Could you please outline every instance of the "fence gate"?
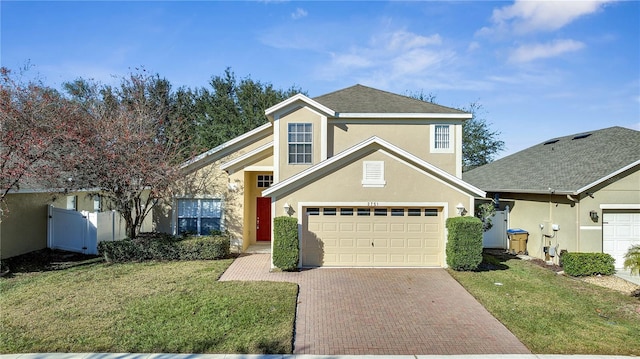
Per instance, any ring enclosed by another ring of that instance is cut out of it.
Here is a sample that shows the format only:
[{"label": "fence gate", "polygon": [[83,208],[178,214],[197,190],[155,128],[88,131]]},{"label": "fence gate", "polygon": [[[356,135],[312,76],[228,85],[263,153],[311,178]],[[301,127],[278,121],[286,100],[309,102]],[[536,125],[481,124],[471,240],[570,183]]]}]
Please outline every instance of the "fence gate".
[{"label": "fence gate", "polygon": [[126,230],[124,221],[118,213],[114,211],[108,212],[92,212],[84,211],[80,212],[48,206],[48,221],[47,246],[52,249],[57,249],[86,254],[98,254],[97,249],[98,242],[120,240],[126,238]]},{"label": "fence gate", "polygon": [[88,254],[97,254],[97,248],[90,249],[87,240],[89,236],[88,226],[89,222],[86,214],[72,210],[57,208],[49,205],[48,214],[48,248],[57,249]]},{"label": "fence gate", "polygon": [[493,217],[491,218],[492,222],[492,227],[487,231],[483,233],[483,248],[492,248],[507,249],[507,245],[508,209],[504,211],[496,211]]}]

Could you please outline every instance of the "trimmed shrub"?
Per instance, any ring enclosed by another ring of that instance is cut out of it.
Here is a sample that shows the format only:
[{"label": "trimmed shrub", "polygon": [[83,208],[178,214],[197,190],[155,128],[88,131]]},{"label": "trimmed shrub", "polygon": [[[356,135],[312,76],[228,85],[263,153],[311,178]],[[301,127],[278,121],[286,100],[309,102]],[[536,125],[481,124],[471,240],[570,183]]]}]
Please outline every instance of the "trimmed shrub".
[{"label": "trimmed shrub", "polygon": [[100,255],[104,257],[107,262],[122,262],[156,260],[164,261],[179,260],[200,260],[219,259],[228,257],[230,253],[230,240],[228,235],[223,235],[199,237],[175,237],[167,235],[145,235],[133,240],[129,239],[101,242],[98,245],[98,251]]},{"label": "trimmed shrub", "polygon": [[572,276],[588,276],[600,274],[603,275],[611,275],[615,273],[614,263],[615,261],[611,255],[604,253],[575,253],[567,252],[562,256],[563,268],[565,273]]},{"label": "trimmed shrub", "polygon": [[180,259],[185,260],[210,260],[226,258],[230,256],[230,240],[229,236],[223,235],[213,235],[215,236],[196,237],[192,237],[179,242],[179,247]]},{"label": "trimmed shrub", "polygon": [[482,242],[483,224],[480,219],[473,217],[454,217],[447,219],[446,224],[448,231],[448,238],[446,247],[447,263],[450,268],[459,271],[471,271],[476,270],[482,261]]},{"label": "trimmed shrub", "polygon": [[292,271],[297,269],[299,260],[299,250],[298,227],[297,218],[281,216],[274,218],[274,226],[273,261],[274,265],[278,268],[285,271]]}]

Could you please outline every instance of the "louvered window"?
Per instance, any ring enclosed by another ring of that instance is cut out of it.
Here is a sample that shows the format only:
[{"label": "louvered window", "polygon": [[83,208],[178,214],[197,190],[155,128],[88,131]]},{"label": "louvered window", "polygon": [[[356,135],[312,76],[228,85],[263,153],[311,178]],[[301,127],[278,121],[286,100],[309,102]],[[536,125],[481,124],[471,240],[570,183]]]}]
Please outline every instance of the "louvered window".
[{"label": "louvered window", "polygon": [[363,174],[362,185],[365,187],[383,187],[386,183],[384,179],[384,161],[363,161]]}]

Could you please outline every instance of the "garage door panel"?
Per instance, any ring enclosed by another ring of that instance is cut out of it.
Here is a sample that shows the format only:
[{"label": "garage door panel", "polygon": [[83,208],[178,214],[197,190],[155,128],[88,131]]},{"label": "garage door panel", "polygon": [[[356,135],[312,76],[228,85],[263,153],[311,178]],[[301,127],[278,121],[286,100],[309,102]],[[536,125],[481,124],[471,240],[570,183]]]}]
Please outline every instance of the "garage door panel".
[{"label": "garage door panel", "polygon": [[[421,216],[408,216],[405,208],[401,215],[390,215],[401,211],[387,209],[388,216],[374,216],[375,208],[370,208],[371,215],[342,215],[340,210],[334,211],[335,215],[325,215],[321,208],[318,215],[306,215],[303,221],[303,252],[314,245],[305,244],[309,238],[322,242],[319,246],[322,252],[303,253],[303,266],[312,266],[319,262],[326,266],[442,266],[444,240],[442,230],[442,211],[428,211],[432,214],[437,212],[438,216],[425,215],[425,211],[421,209]],[[353,209],[344,211],[346,213],[356,213]],[[312,258],[313,255],[322,259]]]},{"label": "garage door panel", "polygon": [[341,222],[339,225],[339,231],[342,232],[354,232],[355,230],[355,226],[353,222]]},{"label": "garage door panel", "polygon": [[374,223],[373,227],[373,231],[376,232],[381,232],[386,233],[389,231],[388,224],[386,223]]}]

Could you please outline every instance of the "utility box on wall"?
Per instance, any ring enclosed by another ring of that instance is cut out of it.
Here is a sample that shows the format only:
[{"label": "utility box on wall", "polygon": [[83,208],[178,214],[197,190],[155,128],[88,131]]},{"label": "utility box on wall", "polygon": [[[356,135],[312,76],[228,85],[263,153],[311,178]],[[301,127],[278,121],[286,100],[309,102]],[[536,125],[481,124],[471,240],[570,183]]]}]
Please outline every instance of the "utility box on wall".
[{"label": "utility box on wall", "polygon": [[509,240],[509,251],[513,254],[528,254],[527,248],[527,243],[529,234],[527,231],[520,229],[508,229],[507,233]]}]

